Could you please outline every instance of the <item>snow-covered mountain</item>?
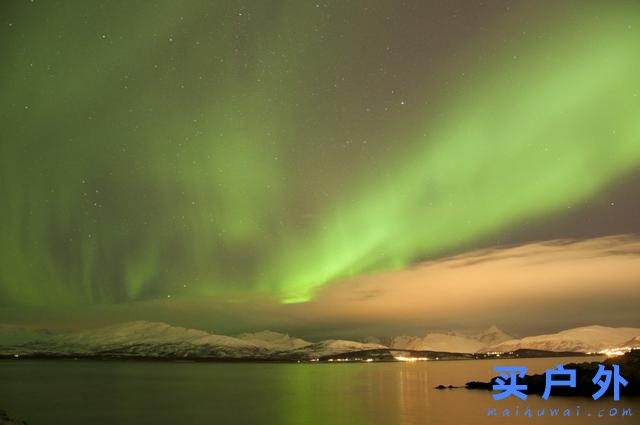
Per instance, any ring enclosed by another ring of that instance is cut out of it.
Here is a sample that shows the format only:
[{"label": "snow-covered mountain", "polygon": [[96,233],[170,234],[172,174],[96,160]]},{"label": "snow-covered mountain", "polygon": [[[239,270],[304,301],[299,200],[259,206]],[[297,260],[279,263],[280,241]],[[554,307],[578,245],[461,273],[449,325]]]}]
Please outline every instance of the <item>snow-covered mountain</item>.
[{"label": "snow-covered mountain", "polygon": [[381,349],[386,349],[387,347],[383,345],[374,343],[366,343],[343,340],[327,340],[309,345],[305,347],[290,351],[287,355],[290,355],[295,358],[303,358],[312,359],[342,354],[352,352]]},{"label": "snow-covered mountain", "polygon": [[330,340],[313,344],[307,341],[272,331],[242,334],[235,337],[212,334],[199,330],[172,326],[165,323],[137,321],[94,329],[57,334],[40,334],[36,337],[14,338],[14,331],[0,329],[0,355],[25,355],[74,356],[133,356],[179,358],[255,358],[313,358],[353,351],[358,351],[386,347],[376,344]]},{"label": "snow-covered mountain", "polygon": [[515,339],[491,346],[482,350],[485,352],[505,352],[514,351],[520,349],[529,349],[562,352],[599,352],[610,348],[625,347],[627,343],[640,335],[640,328],[614,328],[613,327],[593,326],[581,327],[567,330],[552,334],[526,337],[521,339]]},{"label": "snow-covered mountain", "polygon": [[312,343],[299,338],[291,337],[289,335],[266,330],[260,332],[239,334],[236,338],[273,351],[281,351],[297,349],[311,345]]},{"label": "snow-covered mountain", "polygon": [[13,348],[14,352],[27,354],[32,353],[55,355],[112,355],[162,357],[247,357],[260,356],[269,352],[264,347],[233,337],[211,334],[198,330],[171,326],[165,323],[137,321],[100,328],[55,335],[23,344]]},{"label": "snow-covered mountain", "polygon": [[137,321],[94,329],[70,333],[66,335],[55,336],[52,340],[58,343],[72,345],[86,345],[96,347],[110,347],[137,344],[167,344],[190,343],[196,345],[202,345],[209,344],[216,345],[245,346],[245,343],[234,338],[226,336],[210,334],[204,331],[172,326],[165,323]]},{"label": "snow-covered mountain", "polygon": [[422,337],[402,336],[392,338],[388,345],[372,342],[362,342],[339,340],[327,340],[314,343],[272,331],[240,334],[234,337],[214,334],[199,330],[173,326],[164,323],[137,321],[94,329],[72,332],[37,331],[15,326],[0,326],[0,355],[90,356],[107,357],[129,357],[239,359],[281,359],[285,360],[312,359],[366,350],[409,350],[457,353],[508,352],[523,349],[570,352],[598,352],[609,349],[640,347],[640,328],[614,328],[599,326],[591,326],[572,329],[553,334],[514,339],[494,326],[477,334],[468,334],[460,332],[440,333],[429,333]]},{"label": "snow-covered mountain", "polygon": [[638,336],[634,338],[624,342],[621,346],[615,348],[620,348],[624,347],[636,349],[640,348],[640,336]]},{"label": "snow-covered mountain", "polygon": [[391,345],[393,348],[402,349],[428,351],[448,352],[455,353],[475,353],[486,346],[481,342],[467,337],[450,334],[430,333],[423,337],[403,336],[393,338]]},{"label": "snow-covered mountain", "polygon": [[466,335],[459,332],[439,333],[429,333],[422,337],[408,336],[400,336],[392,339],[390,345],[392,348],[413,350],[430,351],[457,353],[475,353],[496,344],[513,339],[513,337],[500,330],[495,325],[477,335]]},{"label": "snow-covered mountain", "polygon": [[640,348],[640,335],[636,337],[622,343],[621,347],[636,348]]},{"label": "snow-covered mountain", "polygon": [[494,325],[489,328],[471,337],[479,341],[488,346],[496,345],[497,344],[513,339],[513,336],[506,333],[498,328],[498,327]]}]

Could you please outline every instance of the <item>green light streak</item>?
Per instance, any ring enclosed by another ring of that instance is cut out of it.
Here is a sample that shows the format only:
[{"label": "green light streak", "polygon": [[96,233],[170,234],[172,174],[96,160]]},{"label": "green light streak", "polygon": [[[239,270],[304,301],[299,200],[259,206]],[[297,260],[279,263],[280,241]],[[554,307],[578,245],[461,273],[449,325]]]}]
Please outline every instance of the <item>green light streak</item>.
[{"label": "green light streak", "polygon": [[[254,21],[244,21],[235,5],[215,6],[196,2],[185,18],[171,1],[152,11],[142,8],[126,18],[112,11],[100,17],[83,8],[41,10],[0,34],[11,41],[10,59],[0,70],[4,99],[1,106],[5,132],[0,147],[0,222],[0,305],[101,304],[171,296],[211,296],[236,301],[264,295],[285,302],[309,301],[318,288],[343,277],[404,267],[415,261],[464,247],[474,240],[561,212],[599,192],[640,165],[640,57],[637,7],[602,11],[599,20],[582,17],[573,24],[582,31],[553,30],[554,40],[514,41],[482,67],[468,68],[434,110],[416,111],[425,118],[390,138],[394,123],[379,122],[371,133],[381,133],[366,155],[341,154],[336,140],[349,137],[335,108],[350,117],[349,99],[325,88],[338,86],[331,70],[349,70],[361,48],[357,26],[374,28],[385,16],[360,16],[357,6],[340,6],[352,20],[332,22],[301,4],[291,4],[274,13],[267,5],[253,11]],[[46,27],[36,32],[37,16],[51,16]],[[142,29],[133,25],[143,14],[148,16]],[[335,125],[317,129],[317,121]]]}]

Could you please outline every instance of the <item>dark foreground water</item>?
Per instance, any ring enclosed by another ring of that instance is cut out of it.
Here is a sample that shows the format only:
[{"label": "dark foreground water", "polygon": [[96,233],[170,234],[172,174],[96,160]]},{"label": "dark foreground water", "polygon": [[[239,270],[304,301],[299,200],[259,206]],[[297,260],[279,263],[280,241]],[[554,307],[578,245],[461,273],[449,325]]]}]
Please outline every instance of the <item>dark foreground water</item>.
[{"label": "dark foreground water", "polygon": [[[494,374],[493,365],[526,365],[530,372],[543,372],[556,364],[585,359],[527,359],[495,361],[438,361],[414,363],[326,364],[181,363],[107,362],[77,361],[0,361],[0,408],[33,425],[78,425],[249,424],[254,425],[411,424],[459,425],[470,424],[636,424],[640,416],[640,399],[632,398],[619,400],[551,397],[546,401],[537,396],[529,396],[525,402],[512,396],[496,403],[489,392],[459,389],[439,391],[433,388],[440,384],[462,385],[469,380],[489,380]],[[510,418],[487,416],[488,409],[495,407],[500,416],[505,409],[510,409]],[[549,409],[570,409],[570,417],[550,416]],[[632,408],[633,417],[622,416],[622,410]],[[528,406],[535,417],[522,416]],[[545,409],[545,417],[536,417],[539,409]],[[611,418],[612,409],[617,409],[617,414]]]}]

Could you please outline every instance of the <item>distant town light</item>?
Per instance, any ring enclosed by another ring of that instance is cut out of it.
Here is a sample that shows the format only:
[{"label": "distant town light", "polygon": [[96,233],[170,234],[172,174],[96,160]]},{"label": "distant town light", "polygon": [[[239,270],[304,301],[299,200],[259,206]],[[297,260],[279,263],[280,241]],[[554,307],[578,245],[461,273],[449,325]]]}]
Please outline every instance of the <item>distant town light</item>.
[{"label": "distant town light", "polygon": [[427,361],[430,359],[426,357],[414,357],[398,356],[394,356],[395,360],[400,361],[412,362],[419,361]]}]

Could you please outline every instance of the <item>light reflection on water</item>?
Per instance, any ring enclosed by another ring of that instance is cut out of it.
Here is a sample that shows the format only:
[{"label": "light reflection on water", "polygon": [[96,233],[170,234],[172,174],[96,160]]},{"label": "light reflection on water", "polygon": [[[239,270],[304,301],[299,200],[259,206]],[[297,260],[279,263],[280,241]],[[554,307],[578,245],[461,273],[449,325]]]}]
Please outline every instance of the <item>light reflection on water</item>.
[{"label": "light reflection on water", "polygon": [[[488,381],[494,374],[493,367],[499,365],[525,365],[531,373],[541,373],[557,364],[586,359],[545,359],[460,361],[436,361],[412,363],[312,364],[203,363],[94,362],[88,361],[0,361],[0,409],[5,409],[32,425],[94,425],[231,424],[290,425],[371,424],[433,424],[438,425],[481,424],[583,424],[591,412],[590,422],[601,424],[634,423],[640,413],[640,398],[631,398],[621,400],[551,397],[547,401],[532,395],[525,401],[512,397],[496,402],[488,391],[472,391],[463,389],[435,390],[438,384],[462,386],[469,380]],[[599,410],[631,408],[637,417],[595,417]],[[495,407],[499,414],[507,407],[511,412],[511,418],[487,417],[487,409]],[[548,417],[550,408],[571,411],[571,417]],[[534,418],[521,416],[527,407],[531,408]],[[545,417],[534,417],[542,407],[547,411]],[[575,416],[576,406],[580,406],[580,417]],[[519,416],[514,417],[517,405]]]}]

